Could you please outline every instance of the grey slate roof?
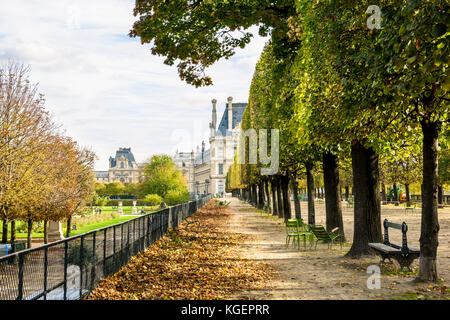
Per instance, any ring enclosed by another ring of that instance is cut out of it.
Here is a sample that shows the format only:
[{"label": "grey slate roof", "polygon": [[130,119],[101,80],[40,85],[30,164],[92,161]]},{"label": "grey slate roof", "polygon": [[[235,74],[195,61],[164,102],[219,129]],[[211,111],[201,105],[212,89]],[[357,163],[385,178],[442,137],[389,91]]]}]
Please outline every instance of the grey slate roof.
[{"label": "grey slate roof", "polygon": [[228,116],[227,105],[226,107],[221,120],[217,129],[216,134],[219,135],[225,136],[227,131],[227,129],[234,129],[242,120],[243,114],[245,109],[247,105],[247,103],[233,103],[232,106],[232,118],[233,116],[232,123],[232,128],[228,128]]},{"label": "grey slate roof", "polygon": [[110,156],[111,163],[111,167],[116,167],[117,163],[117,160],[123,155],[128,161],[130,166],[132,166],[132,163],[136,161],[135,160],[134,156],[131,152],[131,148],[122,148],[118,150],[117,149],[115,158],[111,157]]}]

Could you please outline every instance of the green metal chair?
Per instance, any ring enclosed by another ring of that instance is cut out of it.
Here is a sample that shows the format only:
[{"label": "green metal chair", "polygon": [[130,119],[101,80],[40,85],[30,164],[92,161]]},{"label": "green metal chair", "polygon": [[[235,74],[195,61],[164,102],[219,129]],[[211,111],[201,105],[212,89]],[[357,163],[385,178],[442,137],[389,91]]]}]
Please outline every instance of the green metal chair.
[{"label": "green metal chair", "polygon": [[[331,234],[327,232],[325,228],[321,225],[309,225],[310,230],[313,234],[315,238],[315,250],[317,247],[317,243],[320,241],[326,241],[328,244],[328,249],[331,249],[334,241],[339,238],[341,250],[342,248],[342,239],[339,234]],[[332,230],[332,232],[336,232],[339,228],[336,228]]]},{"label": "green metal chair", "polygon": [[304,219],[291,219],[293,220],[297,220],[299,225],[299,230],[301,234],[304,238],[304,245],[306,250],[306,241],[308,238],[310,245],[310,247],[312,247],[314,243],[314,235],[311,231],[309,225],[304,223],[303,220]]},{"label": "green metal chair", "polygon": [[[288,219],[286,222],[286,231],[287,235],[286,240],[286,246],[288,246],[290,241],[290,238],[294,238],[294,240],[297,240],[297,245],[299,249],[300,247],[300,237],[303,237],[303,239],[305,250],[306,248],[306,239],[307,237],[311,239],[312,234],[308,229],[307,225],[304,224],[302,219]],[[296,244],[293,241],[294,245]]]}]

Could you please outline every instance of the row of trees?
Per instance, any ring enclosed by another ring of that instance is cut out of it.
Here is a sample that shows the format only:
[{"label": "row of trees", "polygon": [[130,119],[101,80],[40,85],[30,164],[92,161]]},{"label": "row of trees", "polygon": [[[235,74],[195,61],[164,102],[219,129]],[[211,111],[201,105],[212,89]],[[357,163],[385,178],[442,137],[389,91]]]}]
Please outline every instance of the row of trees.
[{"label": "row of trees", "polygon": [[93,172],[94,153],[89,150],[80,147],[75,141],[61,133],[44,107],[45,101],[43,95],[38,93],[36,85],[31,84],[29,80],[29,68],[15,62],[10,62],[0,68],[0,217],[3,223],[2,234],[2,242],[6,243],[8,239],[8,224],[10,224],[10,240],[13,244],[16,239],[15,225],[17,220],[27,222],[28,237],[27,241],[30,248],[33,222],[44,221],[44,241],[47,242],[47,229],[48,221],[67,220],[69,226],[71,217],[88,200],[92,198],[94,177]]},{"label": "row of trees", "polygon": [[229,173],[230,187],[244,190],[260,204],[265,192],[268,200],[270,182],[275,207],[286,217],[291,216],[287,195],[290,182],[294,194],[296,214],[300,214],[296,193],[297,175],[305,173],[308,185],[308,223],[314,223],[313,171],[322,166],[325,186],[327,229],[338,227],[343,231],[340,195],[340,168],[351,170],[352,187],[355,198],[353,243],[348,255],[356,258],[369,252],[368,242],[381,242],[380,174],[386,178],[392,176],[391,167],[398,175],[393,182],[411,183],[408,174],[421,169],[422,196],[421,251],[418,281],[437,281],[436,259],[439,227],[437,212],[438,185],[444,184],[448,173],[438,174],[438,151],[443,148],[442,156],[448,155],[449,80],[448,75],[449,57],[448,2],[444,0],[417,1],[381,0],[381,29],[371,29],[366,10],[372,3],[365,0],[341,1],[278,0],[222,1],[136,1],[135,15],[140,15],[129,35],[141,37],[142,43],[152,43],[152,53],[166,57],[165,63],[171,65],[177,62],[180,78],[196,86],[209,85],[213,81],[204,71],[219,59],[232,57],[237,47],[244,48],[253,37],[248,27],[258,25],[260,35],[271,35],[256,67],[250,90],[249,102],[241,124],[242,129],[280,129],[280,167],[276,176],[262,176],[259,170],[263,164],[235,166]]}]

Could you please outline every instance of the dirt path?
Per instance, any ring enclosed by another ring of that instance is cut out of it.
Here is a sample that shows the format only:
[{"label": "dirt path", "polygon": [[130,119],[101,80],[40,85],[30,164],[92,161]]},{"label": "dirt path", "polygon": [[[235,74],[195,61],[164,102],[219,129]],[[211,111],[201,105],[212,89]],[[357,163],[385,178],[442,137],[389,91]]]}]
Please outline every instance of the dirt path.
[{"label": "dirt path", "polygon": [[[399,274],[388,267],[382,268],[381,283],[381,288],[371,290],[367,289],[367,281],[370,275],[365,271],[368,265],[378,265],[380,258],[376,256],[356,260],[343,257],[350,247],[349,243],[345,244],[341,251],[339,245],[333,246],[333,250],[328,250],[326,244],[319,244],[317,250],[305,249],[298,250],[292,246],[285,248],[285,231],[283,221],[279,218],[260,213],[249,205],[235,198],[227,198],[231,203],[229,208],[233,214],[228,227],[229,231],[239,233],[253,235],[252,239],[242,244],[239,249],[242,256],[247,259],[268,262],[279,274],[278,278],[272,280],[267,284],[272,288],[238,292],[230,298],[235,299],[369,299],[418,298],[422,295],[429,297],[443,296],[441,290],[448,296],[448,289],[444,286],[449,284],[449,243],[448,239],[450,220],[450,214],[446,213],[439,216],[441,227],[438,268],[442,281],[439,286],[430,289],[427,285],[413,284],[414,274]],[[405,216],[404,210],[396,208],[392,210],[382,209],[382,219],[387,218],[393,221],[406,221],[409,226],[408,236],[412,244],[417,246],[420,232],[420,214],[416,213]],[[352,209],[344,208],[344,227],[347,239],[351,241],[353,224]],[[325,224],[325,214],[323,204],[316,208],[316,224]],[[401,232],[400,235],[393,235],[393,239],[401,241]],[[302,202],[302,212],[307,212],[306,204]],[[413,265],[417,273],[417,260]]]}]

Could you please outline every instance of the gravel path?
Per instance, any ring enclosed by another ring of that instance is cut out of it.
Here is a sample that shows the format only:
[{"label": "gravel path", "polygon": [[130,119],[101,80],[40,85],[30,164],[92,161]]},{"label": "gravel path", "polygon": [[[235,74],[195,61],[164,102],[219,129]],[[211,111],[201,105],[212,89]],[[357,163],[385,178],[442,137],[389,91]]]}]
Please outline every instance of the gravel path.
[{"label": "gravel path", "polygon": [[[231,203],[229,208],[233,214],[228,227],[229,231],[252,235],[254,240],[250,240],[240,246],[239,250],[243,257],[252,260],[267,262],[279,273],[279,277],[268,282],[270,289],[265,289],[240,292],[230,298],[237,299],[382,299],[405,298],[404,293],[429,294],[435,294],[435,289],[428,289],[427,285],[413,283],[414,274],[400,274],[387,271],[394,269],[388,267],[382,268],[381,283],[381,288],[369,290],[367,286],[367,281],[370,275],[366,270],[367,266],[379,264],[380,258],[376,256],[353,259],[342,257],[349,249],[353,234],[353,208],[345,208],[343,213],[345,234],[348,241],[341,250],[338,244],[328,251],[327,244],[319,244],[317,250],[305,249],[298,250],[292,246],[285,248],[285,230],[283,220],[266,214],[261,213],[246,203],[234,198],[227,198]],[[441,227],[438,266],[439,277],[443,279],[439,286],[449,285],[450,248],[449,244],[450,224],[450,210],[446,209],[439,212],[439,218]],[[395,222],[406,221],[409,227],[408,240],[413,246],[419,246],[418,240],[420,233],[420,209],[413,213],[405,214],[405,210],[394,207],[390,208],[383,206],[382,213],[382,219],[386,218]],[[316,223],[325,225],[325,213],[324,204],[317,204],[316,211]],[[401,231],[392,233],[391,240],[401,241]],[[302,213],[307,212],[307,204],[302,202]],[[418,260],[412,265],[417,273]]]}]

